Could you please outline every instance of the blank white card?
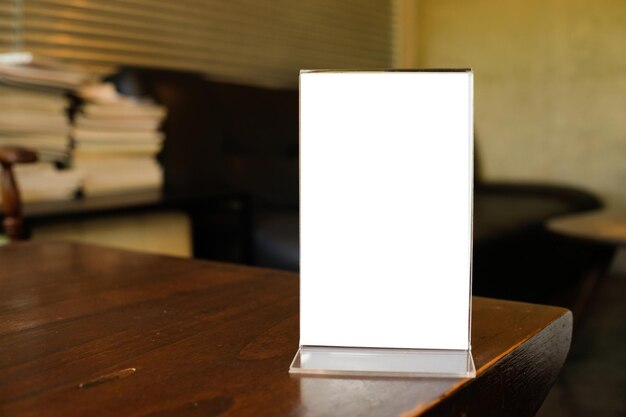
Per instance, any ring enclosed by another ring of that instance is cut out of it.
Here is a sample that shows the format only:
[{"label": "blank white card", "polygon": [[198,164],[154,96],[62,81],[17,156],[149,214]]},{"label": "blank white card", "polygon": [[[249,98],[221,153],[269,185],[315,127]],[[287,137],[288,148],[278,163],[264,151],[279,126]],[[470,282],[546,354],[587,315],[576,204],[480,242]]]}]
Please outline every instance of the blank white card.
[{"label": "blank white card", "polygon": [[469,349],[471,275],[473,103],[472,72],[464,71],[365,71],[361,72],[303,71],[300,76],[301,249],[301,302],[300,345],[324,346],[443,349]]}]

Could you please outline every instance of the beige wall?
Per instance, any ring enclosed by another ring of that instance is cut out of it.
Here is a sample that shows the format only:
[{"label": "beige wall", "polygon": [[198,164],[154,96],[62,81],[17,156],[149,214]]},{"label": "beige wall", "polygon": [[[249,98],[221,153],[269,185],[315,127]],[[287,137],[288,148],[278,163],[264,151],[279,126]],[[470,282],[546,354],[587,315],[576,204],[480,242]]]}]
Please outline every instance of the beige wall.
[{"label": "beige wall", "polygon": [[488,179],[523,180],[560,183],[580,186],[598,192],[610,205],[626,206],[626,0],[419,0],[416,15],[417,58],[415,63],[422,67],[472,67],[475,72],[475,121],[483,172]]}]

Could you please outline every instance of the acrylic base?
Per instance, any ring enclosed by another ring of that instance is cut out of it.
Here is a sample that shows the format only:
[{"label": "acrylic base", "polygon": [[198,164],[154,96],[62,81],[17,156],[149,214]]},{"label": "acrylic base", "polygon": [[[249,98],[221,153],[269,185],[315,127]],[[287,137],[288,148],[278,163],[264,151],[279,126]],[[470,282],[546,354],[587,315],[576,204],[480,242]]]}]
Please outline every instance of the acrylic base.
[{"label": "acrylic base", "polygon": [[471,351],[459,350],[358,348],[317,346],[301,346],[295,356],[289,370],[291,374],[328,375],[381,376],[402,377],[441,377],[472,378],[476,373]]}]

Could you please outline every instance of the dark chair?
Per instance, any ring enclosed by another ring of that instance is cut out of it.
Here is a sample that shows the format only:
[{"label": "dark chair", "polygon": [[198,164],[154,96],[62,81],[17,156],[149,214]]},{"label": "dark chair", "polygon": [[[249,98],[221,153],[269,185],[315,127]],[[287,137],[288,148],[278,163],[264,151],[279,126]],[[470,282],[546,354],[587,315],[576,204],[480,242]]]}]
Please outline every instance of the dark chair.
[{"label": "dark chair", "polygon": [[[297,220],[299,192],[298,171],[298,91],[290,89],[273,89],[213,81],[194,73],[138,68],[126,68],[113,78],[120,90],[132,95],[148,95],[168,108],[168,116],[163,126],[167,138],[162,156],[165,180],[164,192],[168,199],[195,200],[187,209],[192,217],[194,256],[198,257],[297,269]],[[278,252],[264,249],[270,247],[259,241],[258,230],[267,230],[266,222],[296,216],[295,240],[289,248],[296,250],[290,264],[273,263]]]},{"label": "dark chair", "polygon": [[13,169],[14,164],[35,162],[37,159],[37,153],[23,148],[15,147],[2,147],[0,150],[0,164],[3,170],[0,174],[0,190],[2,197],[2,209],[4,230],[11,242],[25,239],[26,235],[22,215],[22,203],[18,186]]}]

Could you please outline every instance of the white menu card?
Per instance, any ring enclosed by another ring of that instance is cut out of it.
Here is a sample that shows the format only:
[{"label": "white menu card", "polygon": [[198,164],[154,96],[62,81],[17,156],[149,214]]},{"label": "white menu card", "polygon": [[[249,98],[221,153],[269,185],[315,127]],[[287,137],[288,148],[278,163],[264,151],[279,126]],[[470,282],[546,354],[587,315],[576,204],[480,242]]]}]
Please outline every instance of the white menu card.
[{"label": "white menu card", "polygon": [[470,70],[396,71],[313,71],[300,72],[300,164],[301,198],[300,205],[301,279],[300,344],[304,346],[335,346],[339,347],[470,350],[470,328],[473,155],[473,78]]}]

